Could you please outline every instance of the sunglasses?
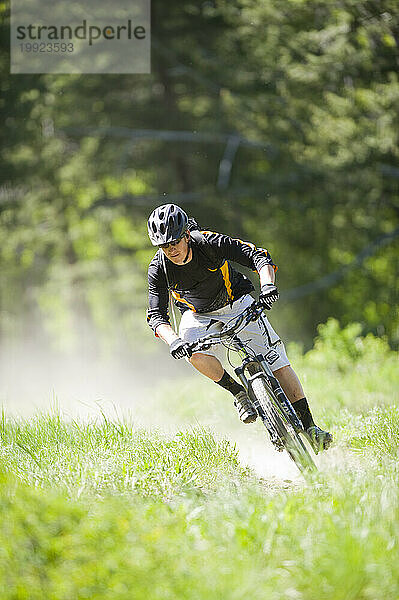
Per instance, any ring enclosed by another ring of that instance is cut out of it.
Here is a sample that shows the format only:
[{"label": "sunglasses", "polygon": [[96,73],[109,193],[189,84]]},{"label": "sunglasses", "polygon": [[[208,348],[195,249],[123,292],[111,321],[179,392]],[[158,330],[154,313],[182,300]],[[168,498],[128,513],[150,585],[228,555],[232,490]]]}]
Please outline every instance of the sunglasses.
[{"label": "sunglasses", "polygon": [[177,239],[168,243],[158,245],[158,247],[162,249],[166,249],[170,246],[174,247],[180,243],[182,239],[186,237],[186,234],[184,234],[184,235]]}]

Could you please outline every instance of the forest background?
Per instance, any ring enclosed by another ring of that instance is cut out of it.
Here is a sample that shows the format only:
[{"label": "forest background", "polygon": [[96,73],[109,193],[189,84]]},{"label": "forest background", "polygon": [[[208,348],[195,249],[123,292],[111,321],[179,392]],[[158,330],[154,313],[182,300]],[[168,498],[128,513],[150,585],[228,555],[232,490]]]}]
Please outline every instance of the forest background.
[{"label": "forest background", "polygon": [[1,3],[1,97],[2,125],[0,133],[0,335],[3,340],[40,336],[60,351],[76,352],[89,336],[99,350],[114,353],[131,346],[151,354],[157,347],[145,322],[147,266],[154,252],[147,237],[146,220],[153,208],[165,202],[178,203],[204,227],[229,234],[267,248],[279,267],[277,283],[282,294],[273,321],[281,334],[310,347],[318,325],[333,316],[345,325],[357,320],[364,331],[387,337],[392,348],[399,346],[398,282],[399,230],[398,69],[399,18],[397,1],[255,0],[189,2],[152,0],[152,75],[9,75],[9,8]]}]

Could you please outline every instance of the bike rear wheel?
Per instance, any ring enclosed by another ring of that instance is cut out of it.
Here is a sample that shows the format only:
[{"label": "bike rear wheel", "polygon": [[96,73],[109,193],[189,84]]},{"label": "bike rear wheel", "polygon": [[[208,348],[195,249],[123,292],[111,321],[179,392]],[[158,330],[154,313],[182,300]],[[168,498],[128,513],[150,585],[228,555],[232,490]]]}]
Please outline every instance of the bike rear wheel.
[{"label": "bike rear wheel", "polygon": [[268,421],[273,427],[289,456],[295,463],[301,473],[306,474],[316,471],[317,468],[309,452],[301,439],[300,435],[289,421],[283,410],[279,409],[279,404],[278,399],[273,396],[273,400],[269,397],[274,393],[269,389],[264,376],[260,375],[252,379],[251,384],[252,392],[266,416]]}]

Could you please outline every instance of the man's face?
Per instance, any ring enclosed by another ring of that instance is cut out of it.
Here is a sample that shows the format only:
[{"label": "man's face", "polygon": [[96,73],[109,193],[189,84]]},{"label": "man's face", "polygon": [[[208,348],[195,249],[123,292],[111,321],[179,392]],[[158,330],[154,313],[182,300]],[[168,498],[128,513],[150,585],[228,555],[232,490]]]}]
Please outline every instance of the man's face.
[{"label": "man's face", "polygon": [[180,265],[184,264],[184,259],[186,258],[189,248],[188,244],[189,240],[189,231],[184,236],[179,242],[174,245],[169,244],[168,248],[162,248],[162,250],[165,254],[168,259],[175,264]]}]

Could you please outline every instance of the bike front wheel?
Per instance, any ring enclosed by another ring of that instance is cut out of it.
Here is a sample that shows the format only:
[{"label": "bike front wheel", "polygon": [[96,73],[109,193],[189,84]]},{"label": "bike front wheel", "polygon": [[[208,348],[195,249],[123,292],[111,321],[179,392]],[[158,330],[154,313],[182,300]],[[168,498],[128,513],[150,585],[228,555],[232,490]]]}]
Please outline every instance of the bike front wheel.
[{"label": "bike front wheel", "polygon": [[265,377],[262,375],[254,378],[251,382],[252,392],[266,416],[267,420],[274,430],[284,447],[290,457],[295,463],[301,473],[308,474],[317,470],[317,468],[309,452],[303,442],[299,434],[290,422],[287,416],[283,410],[279,408],[279,402],[277,398],[273,396],[273,401],[270,397],[272,393],[268,388]]}]

